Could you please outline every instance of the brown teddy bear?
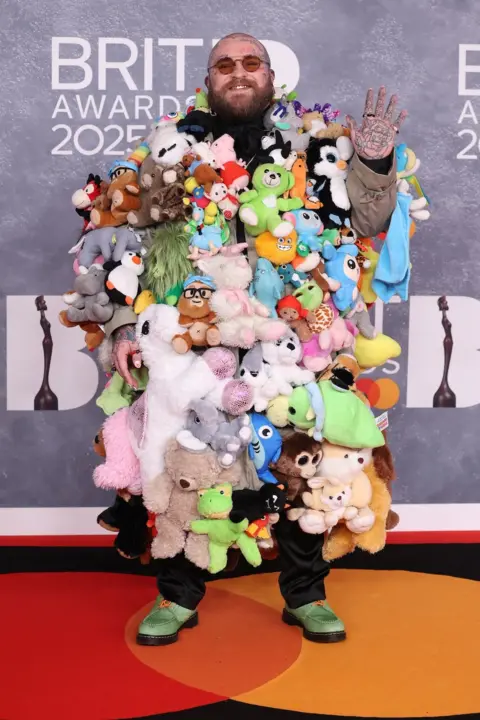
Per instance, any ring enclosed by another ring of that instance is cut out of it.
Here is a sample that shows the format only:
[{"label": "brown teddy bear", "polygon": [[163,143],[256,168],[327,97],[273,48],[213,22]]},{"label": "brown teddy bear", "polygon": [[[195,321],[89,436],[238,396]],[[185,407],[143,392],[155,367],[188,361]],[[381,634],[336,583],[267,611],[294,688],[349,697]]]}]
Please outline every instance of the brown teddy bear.
[{"label": "brown teddy bear", "polygon": [[141,228],[150,226],[160,222],[175,221],[181,219],[185,219],[188,209],[183,200],[185,195],[183,166],[177,165],[174,170],[163,168],[155,163],[150,154],[141,165],[140,185],[142,190],[140,195],[141,207],[137,210],[131,210],[127,216],[127,220],[130,225]]},{"label": "brown teddy bear", "polygon": [[183,354],[193,347],[217,346],[221,343],[220,333],[215,323],[216,315],[211,310],[209,302],[215,287],[210,278],[191,275],[185,281],[182,294],[178,302],[177,307],[180,313],[179,324],[188,329],[182,334],[177,335],[171,340],[176,353]]},{"label": "brown teddy bear", "polygon": [[[199,567],[206,569],[209,565],[208,536],[194,534],[189,531],[191,521],[201,518],[197,510],[198,495],[196,491],[227,482],[233,485],[239,484],[239,465],[235,464],[227,470],[222,469],[215,452],[198,441],[187,431],[183,431],[168,443],[165,455],[165,470],[145,485],[143,495],[144,503],[148,510],[156,514],[155,524],[156,534],[151,547],[151,553],[154,558],[171,558],[183,551],[188,559]],[[196,442],[199,449],[195,451]]]},{"label": "brown teddy bear", "polygon": [[316,111],[305,113],[302,117],[304,131],[310,133],[310,136],[317,139],[324,138],[335,140],[344,135],[349,135],[349,130],[339,123],[333,122],[325,123],[322,113]]},{"label": "brown teddy bear", "polygon": [[270,465],[272,472],[279,484],[285,485],[287,493],[287,501],[291,503],[301,496],[302,492],[308,491],[307,480],[315,476],[317,472],[317,467],[322,457],[322,445],[306,434],[298,432],[293,432],[284,436],[281,455],[276,463]]},{"label": "brown teddy bear", "polygon": [[90,214],[91,221],[97,228],[108,226],[119,226],[127,223],[127,216],[130,211],[139,210],[141,206],[140,193],[140,187],[138,183],[138,165],[131,160],[117,161],[109,173],[111,181],[105,194],[100,195],[95,201],[95,205]]},{"label": "brown teddy bear", "polygon": [[[198,185],[204,187],[206,193],[210,193],[214,183],[223,183],[222,179],[210,165],[203,161],[200,155],[185,155],[182,160],[182,162],[185,168],[185,177],[193,177]],[[194,167],[193,173],[191,169],[192,164]]]},{"label": "brown teddy bear", "polygon": [[372,450],[372,462],[366,467],[364,471],[370,481],[372,492],[372,496],[369,506],[375,516],[375,522],[371,529],[359,534],[351,533],[343,523],[336,525],[331,531],[325,543],[323,550],[324,559],[328,561],[334,560],[354,551],[356,547],[371,553],[377,553],[385,547],[387,530],[393,529],[399,522],[399,517],[397,513],[391,510],[391,483],[396,477],[392,454],[387,444]]}]

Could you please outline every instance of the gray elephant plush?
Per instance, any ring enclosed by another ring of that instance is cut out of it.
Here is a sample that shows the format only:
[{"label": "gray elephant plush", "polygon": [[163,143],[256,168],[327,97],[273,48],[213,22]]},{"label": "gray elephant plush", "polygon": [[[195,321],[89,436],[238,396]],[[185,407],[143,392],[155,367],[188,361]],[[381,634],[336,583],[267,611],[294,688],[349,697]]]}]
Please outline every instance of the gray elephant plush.
[{"label": "gray elephant plush", "polygon": [[93,264],[85,274],[78,275],[75,280],[73,293],[66,293],[63,297],[65,303],[69,305],[66,315],[69,322],[92,322],[102,324],[108,322],[113,315],[114,310],[113,306],[104,290],[105,284],[106,271]]},{"label": "gray elephant plush", "polygon": [[99,255],[103,256],[105,262],[111,260],[119,263],[125,251],[139,251],[141,247],[141,240],[132,228],[125,226],[120,227],[106,226],[92,230],[85,235],[83,245],[78,258],[80,273],[85,274],[92,264]]},{"label": "gray elephant plush", "polygon": [[376,337],[377,331],[371,322],[368,310],[362,296],[359,295],[354,311],[351,315],[347,316],[348,320],[356,326],[361,335],[368,339],[372,339]]},{"label": "gray elephant plush", "polygon": [[187,419],[186,428],[196,438],[202,442],[208,444],[216,452],[220,465],[225,468],[232,466],[236,459],[251,441],[252,435],[249,419],[246,414],[229,420],[225,414],[217,409],[211,401],[207,400],[194,401],[190,406],[190,411]]}]

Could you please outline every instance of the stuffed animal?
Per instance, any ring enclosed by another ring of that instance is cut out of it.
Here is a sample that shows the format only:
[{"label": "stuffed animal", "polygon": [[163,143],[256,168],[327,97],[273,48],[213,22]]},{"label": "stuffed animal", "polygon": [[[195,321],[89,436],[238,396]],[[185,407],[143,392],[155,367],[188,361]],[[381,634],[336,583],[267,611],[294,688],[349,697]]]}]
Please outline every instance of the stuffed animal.
[{"label": "stuffed animal", "polygon": [[306,152],[298,152],[290,170],[294,178],[294,183],[293,187],[286,191],[284,195],[284,199],[291,198],[300,198],[305,206],[306,194],[307,171],[306,158]]},{"label": "stuffed animal", "polygon": [[366,305],[360,293],[355,305],[351,312],[346,315],[346,318],[355,325],[362,336],[368,339],[372,339],[376,337],[378,333],[372,324],[370,318]]},{"label": "stuffed animal", "polygon": [[245,163],[241,160],[237,160],[236,154],[234,148],[234,140],[230,135],[224,134],[212,143],[211,149],[215,157],[215,163],[214,167],[218,170],[223,182],[231,193],[237,193],[246,188],[250,180],[250,175],[245,167]]},{"label": "stuffed animal", "polygon": [[105,279],[105,291],[112,302],[122,305],[132,306],[136,298],[141,291],[140,283],[138,278],[144,272],[144,266],[141,253],[130,251],[126,251],[119,262],[109,261],[104,264],[104,268],[108,273]]},{"label": "stuffed animal", "polygon": [[150,560],[150,552],[149,547],[151,540],[148,524],[148,513],[143,504],[142,497],[126,493],[116,494],[114,503],[97,516],[97,523],[104,529],[117,534],[113,545],[123,558],[131,560],[139,558],[142,564],[147,564]]},{"label": "stuffed animal", "polygon": [[[304,310],[308,311],[306,318],[311,333],[322,336],[319,339],[319,345],[321,349],[330,352],[331,338],[329,331],[334,321],[335,316],[331,307],[322,301],[327,297],[315,281],[311,280],[303,284],[292,293],[293,297],[299,301]],[[312,338],[309,338],[305,340],[307,342]]]},{"label": "stuffed animal", "polygon": [[316,181],[312,192],[322,205],[318,211],[325,228],[346,227],[350,230],[350,235],[344,238],[344,242],[354,242],[355,238],[350,222],[351,206],[346,187],[346,181],[348,173],[348,163],[354,152],[351,140],[345,136],[341,136],[335,141],[325,138],[319,140],[313,139],[307,150],[307,163],[310,174],[315,177]]},{"label": "stuffed animal", "polygon": [[360,268],[357,260],[358,248],[354,245],[342,245],[336,249],[330,242],[325,242],[322,250],[322,254],[325,260],[325,269],[328,277],[340,283],[339,288],[331,293],[333,302],[341,313],[351,308],[357,300],[359,295],[358,284],[360,276]]},{"label": "stuffed animal", "polygon": [[287,335],[283,338],[274,342],[261,342],[263,358],[270,366],[271,379],[277,388],[278,394],[289,395],[293,389],[293,385],[302,385],[314,380],[314,376],[313,372],[303,368],[298,367],[297,363],[302,359],[302,350],[299,338],[295,333],[289,330]]},{"label": "stuffed animal", "polygon": [[232,518],[232,487],[227,483],[208,490],[198,492],[198,512],[207,519],[195,520],[190,523],[190,527],[193,533],[207,535],[209,539],[209,548],[210,562],[207,570],[212,573],[217,573],[226,568],[228,548],[235,544],[241,551],[246,560],[255,567],[260,566],[262,559],[256,541],[245,533],[249,524],[246,518],[235,522]]},{"label": "stuffed animal", "polygon": [[297,243],[302,245],[309,251],[320,251],[323,243],[320,237],[324,229],[324,226],[318,212],[314,210],[309,210],[304,208],[284,213],[283,219],[292,223],[297,233]]},{"label": "stuffed animal", "polygon": [[177,308],[180,314],[179,324],[188,329],[182,334],[173,338],[173,346],[177,353],[184,353],[194,347],[216,346],[220,344],[220,333],[215,323],[215,314],[211,311],[209,302],[215,286],[211,278],[204,276],[189,275],[184,284],[182,294],[177,304]]},{"label": "stuffed animal", "polygon": [[91,353],[101,345],[105,338],[105,334],[98,324],[99,323],[85,322],[73,322],[68,320],[67,315],[67,310],[64,310],[59,313],[59,320],[62,325],[69,328],[78,327],[85,333],[84,339],[85,345]]},{"label": "stuffed animal", "polygon": [[261,412],[266,409],[270,400],[278,395],[277,384],[270,382],[270,366],[263,359],[262,346],[258,343],[244,355],[240,368],[240,378],[244,380],[253,390],[254,396],[254,408],[256,412]]},{"label": "stuffed animal", "polygon": [[99,488],[106,490],[124,490],[133,495],[142,495],[142,483],[139,462],[133,450],[129,437],[129,422],[128,409],[124,408],[118,411],[106,419],[102,426],[102,438],[105,451],[105,462],[95,468],[93,475],[94,484]]},{"label": "stuffed animal", "polygon": [[283,437],[282,451],[277,461],[271,465],[272,472],[279,484],[285,486],[287,493],[287,499],[290,504],[308,490],[306,481],[318,474],[317,468],[322,456],[322,445],[306,434],[298,432],[291,432]]},{"label": "stuffed animal", "polygon": [[200,256],[204,256],[216,254],[227,240],[229,235],[228,226],[220,217],[215,217],[214,224],[208,225],[205,224],[205,219],[204,210],[194,204],[192,218],[185,227],[185,230],[191,232],[188,258],[192,260],[197,260]]},{"label": "stuffed animal", "polygon": [[269,318],[270,310],[253,297],[249,297],[246,291],[252,280],[252,271],[247,258],[241,251],[248,245],[242,243],[222,249],[220,253],[211,257],[197,259],[196,264],[203,273],[211,277],[217,288],[211,298],[210,305],[216,316],[222,344],[232,347],[252,348],[256,340],[277,340],[287,332],[288,326],[282,321]]},{"label": "stuffed animal", "polygon": [[280,131],[284,142],[290,141],[292,150],[299,151],[305,151],[309,143],[310,139],[309,133],[303,131],[303,124],[302,119],[297,116],[293,103],[288,100],[285,94],[267,110],[264,116],[264,127],[268,130],[276,128]]},{"label": "stuffed animal", "polygon": [[[200,155],[185,155],[182,160],[185,170],[185,176],[188,178],[192,177],[197,185],[203,187],[206,193],[210,193],[213,183],[222,183],[222,178],[213,168],[213,167],[203,160]],[[189,185],[187,184],[187,190],[189,189]]]},{"label": "stuffed animal", "polygon": [[299,287],[309,278],[306,272],[297,271],[290,263],[280,265],[277,269],[279,275],[285,285],[291,284],[295,288]]},{"label": "stuffed animal", "polygon": [[[255,161],[256,163],[255,168],[261,164],[275,164],[290,171],[297,157],[297,152],[292,150],[292,145],[291,141],[285,142],[279,130],[275,128],[266,135],[261,138],[261,150],[256,154]],[[284,197],[295,197],[288,195],[284,195]]]},{"label": "stuffed animal", "polygon": [[108,183],[100,178],[99,174],[90,173],[84,186],[73,193],[72,198],[72,203],[77,214],[83,218],[83,232],[85,233],[95,227],[91,221],[90,214],[95,204],[96,199],[102,195],[105,195],[108,189]]},{"label": "stuffed animal", "polygon": [[184,176],[185,172],[184,168],[182,164],[182,160],[186,154],[191,152],[192,148],[196,141],[193,136],[185,132],[178,132],[178,128],[176,122],[168,122],[157,125],[149,136],[148,141],[153,161],[168,172],[163,174],[164,183],[172,183],[177,181]]},{"label": "stuffed animal", "polygon": [[138,183],[138,163],[128,160],[116,160],[108,172],[111,181],[105,194],[98,197],[95,206],[90,213],[91,222],[98,228],[108,226],[119,226],[125,224],[130,211],[139,209],[141,205],[140,194],[140,187]]},{"label": "stuffed animal", "polygon": [[239,200],[234,190],[229,190],[225,184],[226,183],[213,183],[210,191],[207,196],[208,199],[216,205],[219,210],[221,210],[226,220],[231,221],[236,215],[239,208]]},{"label": "stuffed animal", "polygon": [[[206,192],[204,188],[198,185],[193,177],[189,177],[184,184],[186,191],[190,193],[192,197],[185,197],[183,201],[186,207],[190,207],[193,213],[193,219],[195,219],[195,208],[203,210],[202,221],[205,225],[212,225],[217,218],[218,212],[218,208],[215,202],[211,199],[210,194]],[[214,187],[219,187],[220,183],[216,182],[212,184],[212,192]]]},{"label": "stuffed animal", "polygon": [[280,457],[282,446],[282,438],[280,434],[269,420],[263,415],[256,413],[251,413],[250,418],[253,435],[252,440],[248,447],[249,452],[249,456],[253,462],[259,479],[263,482],[277,484],[277,480],[269,469],[270,463],[276,463]]},{"label": "stuffed animal", "polygon": [[218,410],[211,401],[205,399],[192,402],[186,423],[186,430],[191,433],[193,437],[209,446],[216,452],[220,465],[225,468],[230,467],[251,441],[252,433],[249,418],[246,414],[228,420],[225,414]]},{"label": "stuffed animal", "polygon": [[[119,262],[126,251],[140,251],[141,247],[141,239],[132,229],[125,227],[118,227],[107,226],[101,228],[92,230],[82,238],[82,243],[78,258],[78,269],[80,273],[86,273],[88,269],[96,260],[100,255],[103,259],[103,263],[112,260],[115,262]],[[78,249],[78,245],[71,250]]]},{"label": "stuffed animal", "polygon": [[279,212],[292,210],[302,207],[302,202],[301,198],[282,199],[283,194],[294,185],[294,178],[292,174],[279,166],[272,164],[263,164],[256,169],[252,179],[253,189],[246,191],[239,196],[241,207],[239,213],[240,219],[244,222],[246,231],[251,235],[255,237],[268,230],[276,237],[282,237],[292,232],[293,228],[292,224],[282,220]]},{"label": "stuffed animal", "polygon": [[253,405],[253,392],[245,382],[233,379],[237,366],[234,354],[225,348],[210,348],[199,357],[191,350],[183,354],[176,353],[172,345],[173,338],[184,331],[179,324],[179,311],[174,307],[162,304],[152,304],[139,316],[136,328],[136,334],[144,365],[149,369],[149,380],[147,390],[129,409],[133,445],[141,464],[142,478],[149,480],[163,471],[163,460],[167,442],[185,427],[189,407],[193,401],[204,398],[211,400],[219,408],[234,416],[244,414]]},{"label": "stuffed animal", "polygon": [[123,408],[130,407],[137,397],[137,393],[145,390],[148,380],[148,369],[142,366],[141,368],[132,368],[131,373],[137,384],[135,389],[130,386],[122,377],[118,372],[114,372],[111,378],[96,401],[96,405],[108,416],[112,415],[119,410]]},{"label": "stuffed animal", "polygon": [[288,295],[277,302],[277,312],[279,317],[287,323],[291,329],[295,331],[301,342],[309,342],[312,337],[312,332],[306,319],[308,317],[313,320],[313,316],[308,310],[304,309],[297,298],[292,295]]},{"label": "stuffed animal", "polygon": [[254,296],[257,300],[270,310],[270,317],[277,318],[276,303],[285,295],[285,287],[277,272],[269,260],[259,257],[257,260],[256,267],[252,282],[250,286],[250,297]]},{"label": "stuffed animal", "polygon": [[67,321],[75,323],[83,323],[87,322],[104,324],[112,318],[114,310],[113,306],[108,295],[105,291],[105,284],[106,272],[93,264],[88,270],[86,274],[81,274],[76,277],[74,283],[74,289],[73,293],[66,293],[63,297],[65,303],[69,305],[66,313]]},{"label": "stuffed animal", "polygon": [[329,482],[327,478],[313,477],[306,482],[310,489],[302,494],[303,507],[293,508],[287,511],[287,518],[292,521],[298,520],[299,525],[303,532],[310,534],[322,534],[336,525],[340,519],[354,517],[358,511],[349,505],[352,494],[352,490],[349,485]]},{"label": "stuffed animal", "polygon": [[172,183],[172,170],[157,164],[150,154],[142,164],[140,172],[141,199],[141,207],[137,210],[133,210],[128,213],[127,220],[131,226],[142,228],[150,226],[160,222],[173,221],[184,218],[188,209],[183,200],[185,195],[183,166],[178,165],[174,172],[175,178]]},{"label": "stuffed animal", "polygon": [[283,237],[278,238],[268,231],[265,231],[255,238],[255,248],[259,258],[264,258],[269,261],[274,265],[281,265],[290,263],[297,257],[297,236],[295,231]]},{"label": "stuffed animal", "polygon": [[[197,490],[206,489],[222,482],[222,469],[213,450],[203,447],[196,452],[186,448],[174,437],[167,443],[164,460],[164,470],[154,476],[145,484],[143,494],[145,506],[156,515],[155,522],[156,534],[151,547],[152,557],[160,559],[171,558],[184,551],[186,558],[203,569],[209,564],[208,544],[197,536],[189,532],[191,522],[199,517],[197,509]],[[230,482],[236,483],[238,479],[232,472],[229,476]]]},{"label": "stuffed animal", "polygon": [[348,129],[339,123],[331,121],[326,123],[325,118],[321,112],[317,111],[303,113],[302,117],[303,127],[305,131],[309,133],[312,138],[319,139],[327,138],[335,141],[342,136],[348,136]]}]

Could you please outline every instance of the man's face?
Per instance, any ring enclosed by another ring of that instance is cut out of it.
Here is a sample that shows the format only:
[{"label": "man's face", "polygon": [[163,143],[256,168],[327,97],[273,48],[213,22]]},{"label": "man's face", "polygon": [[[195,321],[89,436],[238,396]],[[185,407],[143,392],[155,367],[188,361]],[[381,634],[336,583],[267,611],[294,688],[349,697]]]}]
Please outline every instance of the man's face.
[{"label": "man's face", "polygon": [[[273,80],[275,75],[268,65],[263,62],[257,71],[251,72],[244,69],[241,62],[236,62],[232,74],[222,74],[215,66],[210,69],[206,82],[208,89],[208,97],[210,108],[220,116],[237,120],[248,120],[263,113],[273,96],[274,92]],[[227,39],[219,43],[210,62],[210,66],[214,65],[221,59],[227,57],[237,60],[247,56],[256,56],[263,60],[264,56],[261,47],[249,40]]]}]

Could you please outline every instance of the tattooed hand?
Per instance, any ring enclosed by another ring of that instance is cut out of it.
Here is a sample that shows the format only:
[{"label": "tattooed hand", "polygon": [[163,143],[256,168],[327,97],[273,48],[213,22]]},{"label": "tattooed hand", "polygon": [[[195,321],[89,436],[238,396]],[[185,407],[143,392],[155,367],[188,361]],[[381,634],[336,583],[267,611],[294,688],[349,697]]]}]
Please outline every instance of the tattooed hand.
[{"label": "tattooed hand", "polygon": [[142,360],[135,334],[135,325],[126,325],[119,328],[114,335],[114,341],[112,355],[112,361],[117,371],[125,381],[135,389],[139,386],[129,370],[128,361],[130,357],[135,367],[140,369]]},{"label": "tattooed hand", "polygon": [[396,134],[407,116],[407,111],[403,109],[393,122],[393,118],[398,98],[396,94],[392,96],[385,112],[386,89],[383,85],[379,91],[375,110],[373,106],[374,98],[373,89],[369,89],[367,94],[362,124],[359,129],[355,120],[350,116],[346,116],[346,121],[351,133],[351,140],[358,155],[366,159],[379,159],[387,157],[393,149]]}]

